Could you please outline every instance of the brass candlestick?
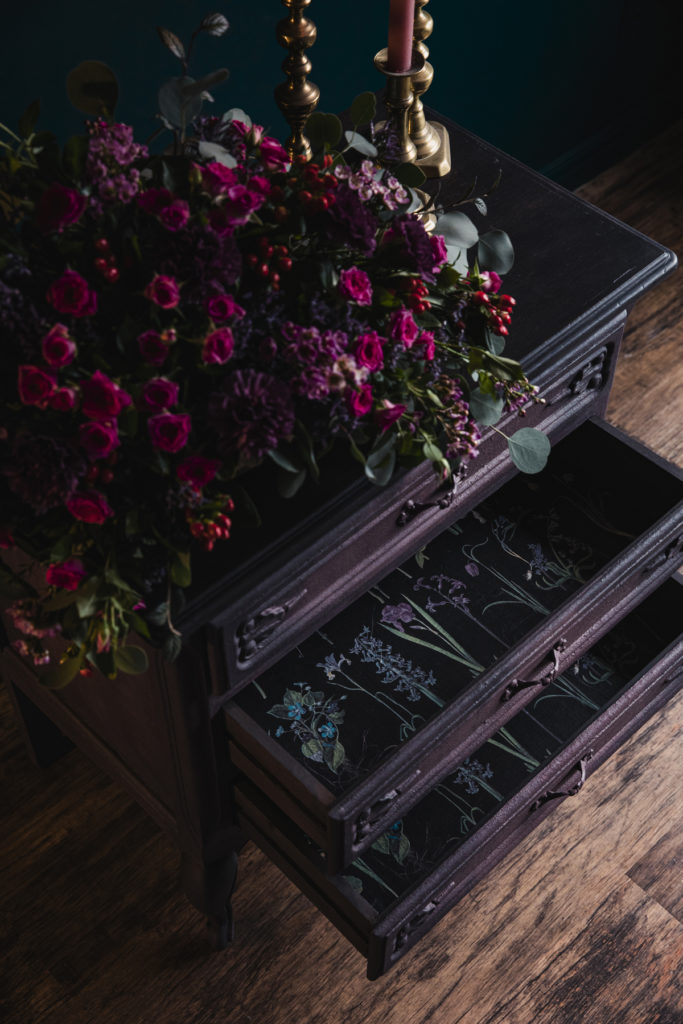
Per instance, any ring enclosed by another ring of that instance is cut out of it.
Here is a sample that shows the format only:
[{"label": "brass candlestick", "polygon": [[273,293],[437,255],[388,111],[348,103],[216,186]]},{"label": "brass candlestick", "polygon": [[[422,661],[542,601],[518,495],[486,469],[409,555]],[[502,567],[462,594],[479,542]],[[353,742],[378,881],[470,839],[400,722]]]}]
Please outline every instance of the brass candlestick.
[{"label": "brass candlestick", "polygon": [[433,81],[434,69],[427,59],[429,55],[429,50],[424,41],[431,36],[433,29],[433,17],[423,9],[430,0],[415,0],[416,10],[414,22],[414,40],[415,48],[425,60],[421,70],[412,76],[413,99],[408,118],[410,137],[416,148],[417,157],[415,161],[427,177],[440,177],[448,174],[451,168],[450,143],[448,132],[444,126],[438,122],[430,122],[425,119],[422,97]]},{"label": "brass candlestick", "polygon": [[275,99],[291,129],[292,133],[285,145],[290,159],[302,154],[307,160],[312,156],[310,142],[303,133],[307,119],[319,102],[320,89],[306,79],[313,66],[304,52],[315,43],[317,31],[313,22],[303,16],[304,9],[310,5],[311,0],[282,0],[283,5],[289,9],[289,16],[278,23],[276,30],[277,41],[290,52],[282,64],[282,69],[287,76],[287,81],[278,85],[274,92]]},{"label": "brass candlestick", "polygon": [[412,51],[411,67],[403,72],[395,72],[387,69],[387,47],[377,53],[374,59],[375,66],[386,78],[385,102],[389,121],[397,134],[400,153],[396,162],[416,162],[417,150],[410,137],[408,126],[408,116],[413,100],[412,77],[423,69],[424,57],[416,50]]}]

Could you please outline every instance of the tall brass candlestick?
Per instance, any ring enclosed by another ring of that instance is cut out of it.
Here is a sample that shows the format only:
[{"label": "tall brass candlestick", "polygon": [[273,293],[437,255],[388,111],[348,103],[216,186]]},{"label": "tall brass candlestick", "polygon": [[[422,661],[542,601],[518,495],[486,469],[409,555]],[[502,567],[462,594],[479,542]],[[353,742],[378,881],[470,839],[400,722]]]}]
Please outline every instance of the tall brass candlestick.
[{"label": "tall brass candlestick", "polygon": [[375,54],[374,61],[376,68],[386,76],[385,102],[389,121],[397,135],[400,154],[397,154],[397,162],[415,162],[417,154],[416,148],[410,137],[408,126],[408,115],[413,101],[412,78],[423,66],[424,60],[421,54],[414,49],[412,53],[411,67],[403,72],[390,71],[387,67],[387,47]]},{"label": "tall brass candlestick", "polygon": [[414,46],[424,59],[424,67],[412,77],[413,99],[408,118],[410,137],[416,148],[417,156],[415,161],[427,177],[438,177],[447,175],[451,168],[450,145],[449,135],[445,127],[438,122],[430,122],[425,119],[422,97],[433,81],[434,69],[427,59],[429,55],[429,50],[424,41],[431,36],[433,29],[433,17],[423,9],[430,0],[415,0],[416,12],[414,22]]},{"label": "tall brass candlestick", "polygon": [[308,160],[311,156],[311,146],[304,133],[306,121],[318,103],[320,92],[319,87],[306,79],[313,66],[304,52],[316,41],[317,31],[313,22],[303,16],[303,12],[310,4],[312,0],[282,0],[283,5],[289,9],[289,16],[278,23],[276,30],[278,42],[290,52],[281,67],[287,76],[287,81],[278,85],[274,92],[275,99],[291,129],[292,134],[285,144],[290,159],[302,154]]}]

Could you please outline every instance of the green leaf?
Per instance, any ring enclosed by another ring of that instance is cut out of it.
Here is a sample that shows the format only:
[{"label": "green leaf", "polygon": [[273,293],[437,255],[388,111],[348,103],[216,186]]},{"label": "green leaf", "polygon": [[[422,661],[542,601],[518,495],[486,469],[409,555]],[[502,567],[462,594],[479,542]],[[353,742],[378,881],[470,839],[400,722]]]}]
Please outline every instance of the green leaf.
[{"label": "green leaf", "polygon": [[179,38],[172,31],[157,25],[157,32],[162,42],[171,53],[180,60],[184,61],[186,57],[185,47]]},{"label": "green leaf", "polygon": [[344,132],[344,136],[349,147],[367,157],[373,158],[377,157],[378,152],[376,147],[368,140],[363,136],[356,132],[348,130]]},{"label": "green leaf", "polygon": [[164,640],[162,647],[162,654],[167,661],[174,661],[180,655],[182,648],[182,638],[175,633],[169,633],[167,637]]},{"label": "green leaf", "polygon": [[395,856],[399,864],[402,864],[410,851],[410,842],[408,838],[405,834],[402,834],[398,844],[398,849]]},{"label": "green leaf", "polygon": [[126,621],[130,629],[134,631],[146,639],[150,639],[150,632],[147,623],[140,615],[135,612],[128,612],[126,615]]},{"label": "green leaf", "polygon": [[443,404],[441,400],[437,394],[430,389],[426,389],[426,393],[432,403],[438,408],[443,408]]},{"label": "green leaf", "polygon": [[189,552],[185,552],[177,551],[171,565],[170,575],[172,582],[181,587],[186,587],[190,585],[192,577],[191,573],[190,556]]},{"label": "green leaf", "polygon": [[88,150],[88,139],[84,136],[76,136],[69,137],[64,147],[62,157],[62,163],[68,175],[75,180],[79,180],[84,176],[86,159]]},{"label": "green leaf", "polygon": [[293,462],[278,449],[270,449],[267,453],[273,462],[288,473],[296,474],[301,472],[302,467]]},{"label": "green leaf", "polygon": [[505,345],[505,339],[501,336],[495,334],[487,328],[485,328],[485,338],[486,346],[490,352],[496,355],[500,355],[504,351]]},{"label": "green leaf", "polygon": [[88,60],[81,63],[67,75],[66,86],[68,98],[77,109],[89,116],[100,117],[112,117],[117,102],[119,91],[116,75],[107,65],[99,61]]},{"label": "green leaf", "polygon": [[477,260],[481,270],[490,270],[502,275],[510,271],[514,263],[514,250],[509,236],[502,230],[494,229],[480,236],[477,251]]},{"label": "green leaf", "polygon": [[443,215],[438,219],[435,230],[439,234],[443,235],[447,244],[461,249],[468,249],[479,241],[479,232],[470,218],[463,213],[455,211]]},{"label": "green leaf", "polygon": [[129,674],[141,674],[148,670],[148,658],[144,649],[136,645],[129,644],[117,648],[114,654],[114,662],[117,669],[122,672]]},{"label": "green leaf", "polygon": [[486,216],[488,212],[487,206],[483,198],[479,197],[475,197],[473,201],[474,205],[478,212],[484,216]]},{"label": "green leaf", "polygon": [[75,656],[66,658],[64,662],[49,670],[40,676],[40,682],[49,689],[61,689],[73,680],[83,666],[85,655],[85,648],[81,647]]},{"label": "green leaf", "polygon": [[[483,351],[481,351],[481,365],[489,371],[501,379],[509,381],[522,379],[524,375],[523,371],[519,363],[515,360]],[[470,365],[473,365],[472,358],[473,350],[470,351]]]},{"label": "green leaf", "polygon": [[19,135],[23,138],[28,138],[33,132],[40,113],[40,100],[36,99],[24,110],[19,119],[18,126]]},{"label": "green leaf", "polygon": [[312,738],[303,743],[301,747],[301,752],[303,756],[317,760],[321,760],[323,751],[322,744],[316,739]]},{"label": "green leaf", "polygon": [[351,105],[349,113],[352,123],[357,127],[361,127],[367,125],[375,118],[377,105],[375,93],[367,91],[356,96]]},{"label": "green leaf", "polygon": [[154,608],[146,612],[146,618],[149,623],[157,627],[166,625],[169,613],[168,602],[162,602]]},{"label": "green leaf", "polygon": [[435,462],[440,462],[443,458],[443,454],[438,446],[429,441],[425,441],[422,447],[423,453],[425,458]]},{"label": "green leaf", "polygon": [[362,465],[365,466],[366,458],[362,451],[358,447],[351,437],[349,439],[350,451],[353,458],[357,461]]},{"label": "green leaf", "polygon": [[277,477],[277,484],[278,494],[284,498],[292,498],[300,489],[305,481],[307,474],[306,468],[303,468],[293,473],[288,470],[279,469]]},{"label": "green leaf", "polygon": [[394,177],[406,188],[418,188],[426,181],[426,177],[424,173],[419,167],[412,163],[403,163],[394,168],[392,172]]},{"label": "green leaf", "polygon": [[478,388],[471,392],[469,400],[470,411],[476,422],[481,426],[485,426],[495,424],[499,420],[503,410],[504,401],[502,397],[488,394],[483,392]]},{"label": "green leaf", "polygon": [[551,449],[550,442],[546,435],[534,428],[522,428],[508,439],[508,445],[513,463],[523,472],[529,474],[539,473],[545,466]]},{"label": "green leaf", "polygon": [[342,135],[342,123],[336,115],[323,113],[315,111],[307,120],[305,130],[313,151],[317,152],[323,150],[326,145],[333,147],[337,145]]},{"label": "green leaf", "polygon": [[182,95],[186,101],[195,97],[202,98],[203,93],[226,80],[229,76],[229,70],[226,68],[221,68],[204,76],[200,79],[196,81],[190,81],[182,87]]},{"label": "green leaf", "polygon": [[365,474],[372,482],[379,486],[385,486],[392,477],[396,461],[396,451],[392,449],[380,459],[375,457],[371,462],[372,456],[368,456],[365,465]]},{"label": "green leaf", "polygon": [[333,747],[323,746],[323,758],[328,767],[336,774],[344,762],[345,758],[345,750],[342,744],[337,740]]},{"label": "green leaf", "polygon": [[179,76],[168,80],[161,85],[157,95],[157,99],[161,115],[173,128],[183,129],[201,113],[203,102],[201,97],[188,95],[185,91],[196,82],[190,76]]}]

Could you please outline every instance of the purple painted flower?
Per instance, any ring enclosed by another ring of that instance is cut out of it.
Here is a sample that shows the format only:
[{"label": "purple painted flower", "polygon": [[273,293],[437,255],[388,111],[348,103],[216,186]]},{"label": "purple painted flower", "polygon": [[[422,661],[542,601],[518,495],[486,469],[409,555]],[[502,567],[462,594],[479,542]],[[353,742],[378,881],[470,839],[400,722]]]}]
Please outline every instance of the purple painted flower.
[{"label": "purple painted flower", "polygon": [[408,603],[404,602],[397,605],[385,605],[382,610],[380,621],[392,625],[402,632],[405,632],[404,628],[404,624],[410,623],[414,617],[414,611]]},{"label": "purple painted flower", "polygon": [[465,566],[465,570],[471,577],[475,577],[479,575],[480,570],[476,563],[472,562],[468,562]]}]

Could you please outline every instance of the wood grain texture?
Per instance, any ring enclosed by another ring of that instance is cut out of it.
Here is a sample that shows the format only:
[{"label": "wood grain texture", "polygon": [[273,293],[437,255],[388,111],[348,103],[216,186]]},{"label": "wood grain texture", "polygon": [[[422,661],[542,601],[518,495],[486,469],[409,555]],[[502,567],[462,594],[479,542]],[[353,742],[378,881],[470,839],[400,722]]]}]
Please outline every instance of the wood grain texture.
[{"label": "wood grain texture", "polygon": [[[392,973],[372,984],[365,980],[363,959],[252,845],[244,850],[236,899],[237,940],[225,953],[207,953],[201,920],[179,891],[176,850],[136,805],[74,749],[44,773],[32,765],[24,746],[6,693],[0,697],[0,1018],[7,1024],[177,1024],[381,1024],[394,1019],[407,1024],[683,1024],[683,882],[683,693],[648,723],[588,781],[579,798],[568,800],[460,903]],[[618,370],[608,417],[666,457],[683,463],[680,275],[674,275],[635,307]],[[683,123],[580,190],[586,198],[681,253],[683,249],[681,177]]]}]

